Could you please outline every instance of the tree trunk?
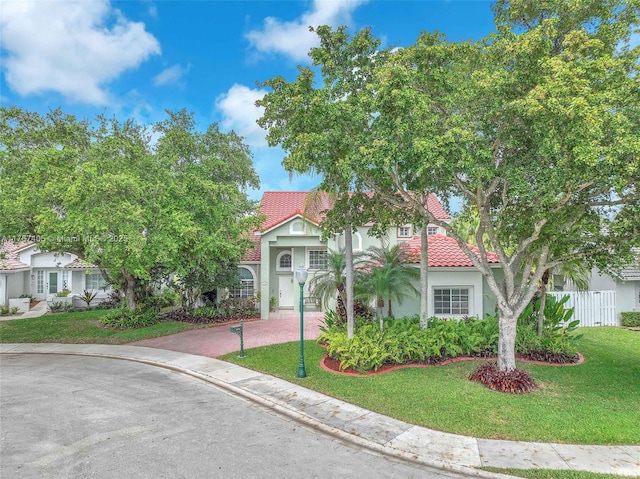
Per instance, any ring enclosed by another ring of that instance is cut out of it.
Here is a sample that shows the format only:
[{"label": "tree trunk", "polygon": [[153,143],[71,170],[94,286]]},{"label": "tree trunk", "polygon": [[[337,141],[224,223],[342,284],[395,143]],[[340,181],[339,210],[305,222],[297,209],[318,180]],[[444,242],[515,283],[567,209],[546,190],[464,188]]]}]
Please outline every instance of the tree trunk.
[{"label": "tree trunk", "polygon": [[377,301],[377,313],[379,320],[380,327],[380,331],[383,331],[384,327],[383,315],[384,307],[384,298],[378,296]]},{"label": "tree trunk", "polygon": [[127,271],[123,270],[122,272],[123,278],[123,287],[127,304],[127,308],[130,310],[135,310],[137,305],[136,301],[135,290],[137,283],[137,279]]},{"label": "tree trunk", "polygon": [[354,306],[353,277],[354,273],[353,254],[352,229],[350,223],[345,229],[345,252],[346,274],[346,295],[347,333],[347,337],[352,339],[354,332]]},{"label": "tree trunk", "polygon": [[393,318],[392,305],[392,301],[390,292],[389,291],[388,304],[388,313],[387,315],[389,318]]},{"label": "tree trunk", "polygon": [[427,225],[426,223],[421,226],[421,245],[420,268],[420,328],[425,330],[428,326],[428,246]]},{"label": "tree trunk", "polygon": [[497,364],[499,370],[504,372],[516,369],[515,354],[515,344],[516,334],[517,316],[513,314],[513,311],[499,307],[499,326],[498,357]]},{"label": "tree trunk", "polygon": [[546,296],[550,273],[549,275],[549,270],[546,270],[541,278],[540,297],[539,309],[537,313],[537,330],[538,336],[542,336],[544,325],[545,316],[544,312],[546,304]]}]

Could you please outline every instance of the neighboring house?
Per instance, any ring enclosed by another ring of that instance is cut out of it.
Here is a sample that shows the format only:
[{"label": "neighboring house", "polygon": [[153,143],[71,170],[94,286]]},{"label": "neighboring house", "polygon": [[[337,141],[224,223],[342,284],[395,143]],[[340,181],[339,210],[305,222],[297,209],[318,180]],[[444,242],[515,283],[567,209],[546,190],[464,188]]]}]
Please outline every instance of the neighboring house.
[{"label": "neighboring house", "polygon": [[[31,242],[16,243],[6,240],[0,244],[0,304],[8,304],[10,299],[15,299],[25,295],[31,295],[37,300],[55,301],[56,295],[65,289],[71,292],[69,296],[78,295],[87,290],[99,293],[92,304],[96,303],[106,298],[105,285],[104,279],[97,267],[85,263],[74,254],[40,251],[35,243]],[[86,304],[76,298],[73,305],[82,306]]]},{"label": "neighboring house", "polygon": [[618,274],[611,275],[601,272],[597,267],[593,268],[587,289],[583,291],[578,291],[574,284],[568,279],[559,274],[553,274],[553,291],[550,293],[558,299],[568,295],[569,299],[566,306],[575,308],[573,318],[580,320],[581,326],[621,326],[621,312],[640,311],[640,263],[640,250],[636,250],[636,261],[630,265],[621,269]]},{"label": "neighboring house", "polygon": [[615,296],[616,314],[619,321],[621,312],[640,311],[640,269],[637,264],[622,269],[618,275],[610,276],[594,269],[591,279],[589,289],[591,291],[615,291]]},{"label": "neighboring house", "polygon": [[[309,282],[316,272],[326,267],[326,257],[328,250],[338,251],[344,247],[344,235],[336,235],[324,240],[319,225],[323,217],[322,212],[328,210],[331,206],[326,196],[315,202],[313,208],[307,206],[309,192],[265,192],[259,210],[266,218],[260,230],[253,234],[255,245],[238,267],[242,286],[231,290],[230,295],[234,297],[248,297],[260,293],[261,299],[261,318],[266,319],[269,314],[269,298],[275,297],[278,309],[291,309],[297,311],[299,307],[299,286],[295,280],[294,270],[303,265],[309,272],[309,277],[304,287],[303,296],[310,307],[314,305],[310,299]],[[482,316],[494,312],[495,300],[481,274],[472,264],[453,239],[444,235],[444,230],[434,225],[428,225],[429,259],[429,315],[458,318],[468,315]],[[386,240],[390,246],[405,241],[419,257],[420,239],[412,225],[399,225],[388,232]],[[353,248],[355,252],[365,251],[369,246],[381,244],[379,239],[368,235],[370,224],[355,228],[353,235]],[[419,297],[405,299],[402,304],[394,303],[393,309],[396,316],[419,313]],[[427,206],[440,220],[449,221],[450,217],[435,196],[431,195]],[[499,269],[497,256],[489,254],[495,265]]]}]

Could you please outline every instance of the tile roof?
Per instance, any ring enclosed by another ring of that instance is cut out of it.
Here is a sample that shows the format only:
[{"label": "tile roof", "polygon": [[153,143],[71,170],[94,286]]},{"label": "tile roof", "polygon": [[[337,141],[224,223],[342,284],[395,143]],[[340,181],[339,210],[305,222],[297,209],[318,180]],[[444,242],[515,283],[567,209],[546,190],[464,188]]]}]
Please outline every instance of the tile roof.
[{"label": "tile roof", "polygon": [[65,265],[64,264],[64,268],[71,269],[98,269],[98,265],[91,264],[79,258],[78,258]]},{"label": "tile roof", "polygon": [[328,195],[321,193],[310,198],[309,192],[265,192],[261,201],[260,208],[260,213],[264,214],[266,218],[261,228],[263,232],[284,222],[297,215],[301,215],[314,222],[318,223],[322,220],[324,211],[328,210],[331,206]]},{"label": "tile roof", "polygon": [[31,268],[30,266],[20,261],[18,251],[31,244],[30,242],[21,242],[17,243],[10,240],[5,240],[0,245],[0,271],[14,271]]},{"label": "tile roof", "polygon": [[[471,261],[453,238],[438,234],[428,236],[428,257],[429,267],[472,267],[473,265]],[[406,243],[409,249],[419,257],[421,249],[421,237],[414,237]],[[499,264],[498,256],[492,252],[487,252],[487,256],[490,263]],[[473,245],[469,245],[470,249],[479,256],[479,251],[477,247]]]},{"label": "tile roof", "polygon": [[[316,195],[312,195],[308,192],[265,192],[261,201],[260,208],[260,212],[267,217],[260,230],[265,231],[274,227],[298,215],[303,216],[316,223],[320,223],[324,217],[324,212],[331,208],[331,202],[328,194],[324,193],[320,193]],[[442,205],[435,195],[430,194],[427,201],[427,205],[437,218],[444,220],[450,219],[449,215],[444,209]]]},{"label": "tile roof", "polygon": [[[331,207],[329,196],[325,194],[316,195],[313,203],[309,203],[309,192],[264,192],[259,211],[266,216],[260,231],[266,231],[279,225],[297,216],[304,216],[315,223],[321,222],[325,211]],[[453,239],[442,235],[429,236],[429,265],[433,267],[460,266],[472,266],[471,262]],[[450,217],[436,196],[432,194],[428,197],[428,208],[440,219],[447,221]],[[257,232],[251,236],[256,245],[245,255],[245,261],[261,261],[260,241],[261,237]],[[419,255],[420,251],[420,238],[417,237],[407,243],[413,252]],[[489,252],[489,260],[493,263],[499,263],[497,255]],[[471,247],[477,252],[476,246]]]}]

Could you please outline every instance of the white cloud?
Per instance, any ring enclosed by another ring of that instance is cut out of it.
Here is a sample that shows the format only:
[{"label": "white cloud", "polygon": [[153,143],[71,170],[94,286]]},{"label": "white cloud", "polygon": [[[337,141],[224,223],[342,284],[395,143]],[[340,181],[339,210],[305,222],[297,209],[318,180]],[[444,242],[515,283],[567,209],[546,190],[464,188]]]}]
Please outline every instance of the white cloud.
[{"label": "white cloud", "polygon": [[172,84],[184,86],[184,83],[180,81],[184,75],[188,73],[190,69],[190,64],[185,69],[179,64],[177,64],[164,70],[159,74],[153,78],[153,84],[156,86],[162,86]]},{"label": "white cloud", "polygon": [[226,129],[235,131],[244,138],[244,142],[250,146],[257,147],[263,147],[267,145],[265,138],[266,131],[257,125],[256,120],[262,116],[265,108],[255,106],[255,102],[263,97],[268,91],[260,89],[252,89],[246,86],[238,84],[234,84],[227,92],[219,95],[214,106],[223,114],[222,126]]},{"label": "white cloud", "polygon": [[351,24],[351,12],[369,0],[336,0],[332,1],[320,0],[314,0],[311,9],[293,21],[282,21],[273,17],[266,17],[262,30],[255,30],[248,32],[245,36],[253,47],[259,52],[266,53],[280,53],[290,57],[297,62],[305,60],[310,49],[318,44],[316,34],[309,31],[309,26],[316,27],[323,25],[329,25],[334,27]]},{"label": "white cloud", "polygon": [[10,88],[22,96],[50,91],[58,92],[72,101],[99,105],[108,103],[108,95],[103,87],[126,70],[134,68],[154,54],[160,54],[160,46],[155,37],[146,31],[144,23],[128,21],[118,10],[112,9],[108,0],[81,1],[49,1],[23,0],[3,3],[0,25],[2,47],[6,52],[3,60],[5,77]]}]

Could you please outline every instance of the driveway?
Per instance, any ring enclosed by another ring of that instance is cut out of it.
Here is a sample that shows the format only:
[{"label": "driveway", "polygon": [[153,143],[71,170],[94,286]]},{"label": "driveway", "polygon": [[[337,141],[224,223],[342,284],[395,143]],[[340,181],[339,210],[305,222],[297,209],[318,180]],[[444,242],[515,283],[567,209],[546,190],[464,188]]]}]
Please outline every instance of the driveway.
[{"label": "driveway", "polygon": [[[193,330],[162,337],[137,341],[129,344],[175,351],[215,358],[223,354],[240,350],[240,340],[237,334],[230,332],[230,324]],[[248,321],[244,322],[244,345],[245,349],[261,346],[300,340],[299,314],[288,311],[283,311],[271,314],[269,319]],[[320,332],[319,328],[323,319],[323,312],[306,312],[304,316],[304,339],[316,339]]]}]

